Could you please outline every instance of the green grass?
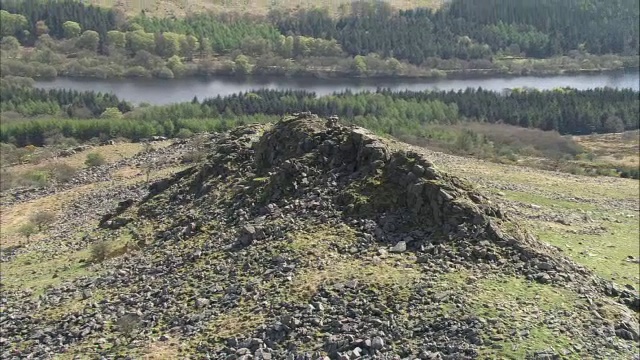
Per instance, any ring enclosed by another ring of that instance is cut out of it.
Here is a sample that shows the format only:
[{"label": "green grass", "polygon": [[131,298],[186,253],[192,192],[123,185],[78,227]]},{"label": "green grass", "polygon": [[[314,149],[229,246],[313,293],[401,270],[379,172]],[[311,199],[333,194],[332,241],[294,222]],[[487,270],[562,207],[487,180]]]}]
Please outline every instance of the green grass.
[{"label": "green grass", "polygon": [[[578,176],[567,174],[542,171],[531,168],[499,164],[484,161],[480,162],[470,158],[456,158],[454,159],[443,159],[437,166],[451,173],[471,180],[475,179],[507,185],[517,184],[523,186],[528,193],[551,193],[566,196],[577,197],[587,199],[603,199],[607,200],[618,199],[633,199],[637,201],[640,196],[640,188],[638,180],[624,179],[605,177],[596,177]],[[487,190],[493,190],[490,183]]]},{"label": "green grass", "polygon": [[567,200],[555,199],[540,195],[523,192],[505,190],[503,192],[508,199],[528,204],[533,204],[553,208],[557,208],[575,210],[583,210],[588,211],[597,209],[595,205],[589,203],[568,201]]},{"label": "green grass", "polygon": [[[336,228],[328,228],[322,227],[314,230],[296,233],[291,236],[291,241],[284,246],[295,255],[305,258],[308,266],[300,270],[288,287],[290,295],[288,300],[303,301],[308,301],[321,286],[356,280],[362,283],[370,284],[372,288],[382,290],[386,287],[408,286],[421,277],[419,269],[411,267],[404,267],[411,261],[402,255],[389,255],[378,262],[362,259],[357,259],[343,256],[356,241],[354,230],[346,226],[341,226]],[[318,258],[326,259],[326,265],[322,270],[318,270],[315,265]]]},{"label": "green grass", "polygon": [[[624,261],[627,256],[639,257],[640,253],[638,238],[640,231],[638,220],[640,204],[640,188],[638,180],[579,176],[549,172],[459,158],[451,160],[445,158],[438,166],[446,169],[453,174],[477,180],[483,190],[494,194],[503,193],[505,199],[526,204],[535,204],[543,207],[537,210],[524,208],[524,213],[536,213],[542,215],[549,212],[582,216],[584,212],[588,213],[594,222],[572,221],[570,226],[547,222],[543,220],[520,219],[540,240],[558,247],[571,259],[593,270],[599,275],[621,284],[629,284],[640,290],[640,265]],[[600,226],[604,227],[604,231],[594,231]],[[493,195],[494,199],[499,202],[504,201]]]},{"label": "green grass", "polygon": [[640,254],[640,245],[638,238],[640,227],[636,218],[620,220],[622,223],[608,222],[604,225],[607,229],[605,233],[596,235],[580,234],[565,231],[549,226],[534,225],[533,229],[539,239],[562,249],[564,253],[575,261],[593,270],[599,275],[612,280],[620,284],[629,284],[640,290],[640,280],[638,276],[640,269],[640,264],[624,261],[630,255],[636,257]]},{"label": "green grass", "polygon": [[[2,284],[9,289],[28,289],[33,292],[33,296],[37,296],[43,293],[47,288],[57,286],[67,281],[71,281],[79,277],[98,274],[97,270],[91,267],[91,245],[79,251],[66,252],[62,255],[49,255],[48,250],[34,251],[19,255],[13,260],[2,265]],[[108,242],[113,256],[117,255],[125,243],[130,240],[130,236],[124,235],[117,239]]]},{"label": "green grass", "polygon": [[86,262],[80,262],[81,259],[89,260],[90,254],[89,249],[58,256],[50,259],[45,255],[41,253],[28,253],[17,257],[13,261],[3,264],[2,275],[2,282],[7,288],[24,289],[29,289],[34,292],[34,296],[42,294],[47,287],[58,285],[66,281],[72,280],[76,278],[94,273],[87,267]]},{"label": "green grass", "polygon": [[[571,348],[571,339],[546,326],[542,321],[555,313],[572,310],[578,300],[576,295],[568,290],[535,283],[530,283],[521,278],[507,277],[502,277],[494,279],[482,279],[472,289],[470,302],[472,311],[478,316],[497,319],[501,320],[503,325],[493,327],[493,333],[485,335],[485,341],[491,337],[500,336],[493,343],[502,347],[498,350],[492,346],[486,347],[480,352],[485,356],[491,358],[500,357],[510,359],[523,359],[537,351],[542,351],[551,347],[557,350]],[[571,354],[566,359],[579,359],[578,354]],[[528,331],[528,335],[521,337],[522,331]]]}]

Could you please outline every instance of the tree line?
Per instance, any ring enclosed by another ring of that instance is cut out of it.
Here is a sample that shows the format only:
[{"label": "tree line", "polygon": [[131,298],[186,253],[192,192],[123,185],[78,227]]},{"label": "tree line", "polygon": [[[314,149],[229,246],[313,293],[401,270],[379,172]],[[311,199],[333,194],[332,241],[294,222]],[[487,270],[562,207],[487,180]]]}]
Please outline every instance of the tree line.
[{"label": "tree line", "polygon": [[639,20],[638,2],[634,0],[573,0],[525,0],[521,1],[501,0],[454,0],[440,10],[418,9],[395,12],[387,3],[353,2],[351,14],[333,19],[326,10],[304,10],[291,14],[280,11],[272,11],[270,19],[283,34],[297,34],[337,40],[350,55],[365,55],[372,52],[409,61],[414,64],[421,64],[430,57],[470,59],[487,58],[498,54],[542,58],[566,54],[572,51],[587,51],[594,54],[638,54]]},{"label": "tree line", "polygon": [[39,0],[1,1],[2,19],[1,36],[15,36],[23,44],[33,45],[39,36],[46,34],[58,39],[80,37],[86,48],[108,54],[113,49],[126,49],[131,57],[139,51],[146,51],[166,59],[176,55],[189,60],[195,55],[206,56],[212,53],[257,56],[273,54],[286,58],[302,58],[310,56],[365,56],[373,52],[384,57],[405,60],[414,65],[433,64],[435,59],[491,60],[496,56],[520,56],[544,58],[575,53],[637,55],[639,50],[638,1],[634,0],[454,0],[439,10],[421,9],[397,11],[385,2],[354,2],[350,12],[335,18],[322,9],[303,10],[293,13],[274,10],[265,18],[225,14],[197,14],[184,18],[157,18],[141,15],[128,19],[114,11],[71,0],[45,1]]},{"label": "tree line", "polygon": [[[22,146],[29,144],[41,145],[46,131],[55,128],[63,132],[65,136],[86,140],[100,135],[112,138],[119,136],[135,139],[156,135],[175,136],[182,126],[176,124],[190,118],[188,130],[194,131],[215,119],[214,123],[259,117],[272,119],[300,111],[310,111],[322,116],[338,115],[345,121],[397,136],[418,136],[425,125],[452,124],[469,121],[485,123],[499,123],[575,135],[624,131],[639,128],[640,102],[637,91],[606,88],[580,91],[573,89],[560,89],[549,91],[512,90],[506,93],[498,93],[481,89],[471,89],[456,91],[408,91],[394,92],[387,89],[380,89],[374,92],[354,93],[347,91],[318,98],[314,92],[286,90],[263,90],[207,99],[163,106],[150,106],[135,108],[111,94],[57,90],[38,90],[24,86],[2,84],[2,99],[0,105],[3,110],[23,111],[24,115],[53,115],[48,118],[73,118],[75,114],[82,114],[86,117],[105,118],[100,120],[47,119],[15,122],[3,121],[0,140]],[[62,110],[54,115],[47,106]]]},{"label": "tree line", "polygon": [[405,123],[455,123],[463,118],[481,122],[500,123],[576,135],[595,133],[619,132],[639,128],[640,117],[638,92],[628,89],[603,88],[579,91],[574,89],[559,89],[551,91],[523,90],[516,89],[503,94],[488,90],[468,88],[456,91],[406,91],[396,92],[386,89],[380,89],[375,92],[354,93],[347,91],[317,98],[313,92],[297,91],[263,90],[203,100],[199,105],[213,109],[217,113],[244,115],[261,113],[273,115],[280,115],[297,111],[311,111],[323,116],[337,115],[351,119],[359,116],[394,119]]},{"label": "tree line", "polygon": [[13,33],[2,33],[2,35],[13,35],[25,44],[33,45],[38,36],[48,34],[55,38],[65,38],[64,22],[71,21],[78,23],[82,29],[96,31],[104,41],[107,31],[118,28],[117,15],[113,10],[91,5],[86,5],[82,2],[71,0],[56,0],[52,1],[32,0],[5,0],[0,3],[0,9],[9,13],[23,16],[28,21],[13,28]]},{"label": "tree line", "polygon": [[97,117],[101,115],[109,108],[115,108],[122,112],[128,112],[132,110],[132,105],[119,99],[115,94],[89,91],[80,92],[75,90],[59,89],[51,89],[47,90],[32,87],[33,83],[27,79],[7,77],[0,79],[0,110],[7,116],[6,112],[16,112],[26,116],[51,115],[65,115],[69,117]]},{"label": "tree line", "polygon": [[464,19],[481,25],[504,24],[516,24],[526,26],[530,26],[547,35],[551,41],[564,51],[577,49],[582,46],[588,51],[595,54],[610,53],[620,53],[629,51],[637,53],[640,29],[638,25],[640,9],[640,2],[633,0],[522,0],[518,1],[504,0],[454,0],[448,10],[452,17]]}]

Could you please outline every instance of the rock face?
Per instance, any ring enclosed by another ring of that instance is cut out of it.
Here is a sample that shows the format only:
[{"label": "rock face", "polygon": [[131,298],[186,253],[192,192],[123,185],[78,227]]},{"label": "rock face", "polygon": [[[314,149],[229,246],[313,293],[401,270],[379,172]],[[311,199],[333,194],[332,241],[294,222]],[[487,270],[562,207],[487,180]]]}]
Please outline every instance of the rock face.
[{"label": "rock face", "polygon": [[[474,359],[484,352],[512,346],[512,339],[526,341],[542,322],[546,331],[571,339],[564,349],[527,349],[527,358],[558,358],[567,354],[590,358],[624,357],[637,351],[637,293],[610,284],[533,237],[469,183],[441,171],[419,153],[358,128],[344,127],[304,112],[274,125],[250,125],[210,139],[207,160],[150,185],[147,195],[136,201],[124,200],[102,222],[97,234],[149,231],[151,240],[142,250],[96,265],[99,272],[48,290],[36,300],[25,293],[4,294],[0,315],[2,358],[41,357],[74,349],[95,349],[97,358],[125,353],[138,359],[150,341],[176,339],[183,344],[179,358],[246,359]],[[525,305],[486,297],[473,300],[484,288],[474,284],[506,278],[551,297],[557,292],[570,299],[571,306],[535,296]],[[490,300],[503,313],[523,314],[505,320],[478,305]],[[595,317],[605,307],[619,315],[617,322]],[[70,305],[73,299],[82,299],[81,307]]]}]

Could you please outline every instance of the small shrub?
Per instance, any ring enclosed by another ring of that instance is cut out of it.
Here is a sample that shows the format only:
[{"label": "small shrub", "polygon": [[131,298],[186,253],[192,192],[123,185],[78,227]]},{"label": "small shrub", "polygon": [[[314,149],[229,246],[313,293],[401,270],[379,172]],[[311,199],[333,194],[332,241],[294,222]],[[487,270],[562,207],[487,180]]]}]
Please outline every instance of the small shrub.
[{"label": "small shrub", "polygon": [[636,131],[630,131],[623,133],[622,138],[625,141],[630,141],[639,142],[640,140],[640,132]]},{"label": "small shrub", "polygon": [[577,175],[586,175],[586,173],[585,169],[581,167],[576,165],[573,165],[568,167],[567,171],[572,174]]},{"label": "small shrub", "polygon": [[510,161],[514,162],[518,160],[518,156],[516,155],[512,149],[507,146],[504,146],[499,149],[498,154],[500,157],[504,157]]},{"label": "small shrub", "polygon": [[18,229],[18,233],[23,236],[28,240],[29,240],[32,235],[38,232],[37,228],[32,222],[28,222],[24,224]]},{"label": "small shrub", "polygon": [[596,155],[592,152],[585,152],[587,153],[578,154],[576,157],[577,160],[588,161],[594,161],[596,157]]},{"label": "small shrub", "polygon": [[185,163],[193,163],[202,161],[205,157],[205,152],[201,150],[194,150],[183,155],[182,162]]},{"label": "small shrub", "polygon": [[52,178],[56,181],[60,183],[65,183],[71,180],[77,174],[77,169],[74,167],[65,163],[60,163],[58,164],[53,164],[48,166],[48,168]]},{"label": "small shrub", "polygon": [[148,162],[144,167],[146,179],[146,182],[149,183],[150,177],[150,175],[155,168],[156,164],[153,162]]},{"label": "small shrub", "polygon": [[181,128],[176,135],[179,138],[184,139],[192,137],[194,135],[192,131],[188,129],[184,128]]},{"label": "small shrub", "polygon": [[104,156],[99,153],[93,152],[94,153],[89,153],[86,158],[85,163],[87,166],[92,167],[103,165],[106,163],[106,158],[105,160]]},{"label": "small shrub", "polygon": [[92,245],[91,250],[91,258],[93,262],[101,262],[105,260],[109,254],[110,252],[110,246],[108,242],[104,241],[100,241]]},{"label": "small shrub", "polygon": [[125,72],[124,76],[129,78],[136,77],[143,77],[141,78],[149,77],[151,76],[151,72],[141,66],[133,66],[135,67],[128,68]]},{"label": "small shrub", "polygon": [[101,115],[102,118],[111,119],[118,119],[122,118],[123,114],[122,113],[118,108],[114,107],[110,107],[105,109],[105,110]]},{"label": "small shrub", "polygon": [[41,148],[37,151],[33,153],[32,153],[29,159],[29,163],[32,164],[39,164],[44,161],[53,158],[55,154],[50,148]]},{"label": "small shrub", "polygon": [[3,167],[0,171],[0,191],[2,191],[7,190],[13,187],[15,182],[15,176],[12,172],[7,169]]},{"label": "small shrub", "polygon": [[640,169],[636,168],[626,167],[622,168],[618,168],[617,170],[622,178],[639,179],[640,179]]},{"label": "small shrub", "polygon": [[619,176],[618,172],[614,169],[602,168],[597,168],[596,171],[596,175],[601,176],[617,177]]},{"label": "small shrub", "polygon": [[49,180],[49,173],[41,169],[33,169],[22,174],[18,177],[16,185],[20,186],[24,186],[38,188],[44,187],[48,184]]},{"label": "small shrub", "polygon": [[173,79],[175,75],[174,76],[174,72],[170,69],[166,67],[164,67],[155,72],[155,76],[162,79]]},{"label": "small shrub", "polygon": [[[0,163],[4,165],[10,165],[19,161],[21,157],[21,155],[15,145],[6,143],[0,143]],[[4,112],[3,115],[4,117]]]},{"label": "small shrub", "polygon": [[37,227],[40,232],[46,226],[54,222],[56,217],[55,213],[47,210],[43,210],[35,213],[30,216],[30,221]]},{"label": "small shrub", "polygon": [[624,123],[621,119],[616,116],[609,116],[603,123],[603,130],[608,133],[620,133],[624,131],[625,127]]}]

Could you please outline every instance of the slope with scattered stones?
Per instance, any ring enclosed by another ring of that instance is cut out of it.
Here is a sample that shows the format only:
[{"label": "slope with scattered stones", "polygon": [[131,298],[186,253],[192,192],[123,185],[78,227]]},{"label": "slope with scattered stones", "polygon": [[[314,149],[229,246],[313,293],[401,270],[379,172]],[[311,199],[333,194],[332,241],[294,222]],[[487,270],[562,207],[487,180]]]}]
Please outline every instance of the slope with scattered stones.
[{"label": "slope with scattered stones", "polygon": [[39,357],[54,353],[72,353],[135,359],[148,350],[148,343],[173,343],[179,358],[244,359],[341,359],[374,358],[467,359],[504,354],[537,359],[574,358],[628,358],[638,351],[637,313],[639,306],[638,294],[605,281],[532,236],[470,184],[443,172],[418,153],[391,143],[360,128],[332,125],[313,115],[302,115],[271,125],[248,125],[209,139],[207,160],[151,185],[145,198],[121,202],[117,209],[103,217],[93,236],[97,238],[127,236],[136,240],[137,249],[93,266],[96,273],[50,289],[37,297],[23,291],[2,295],[3,358]]}]

